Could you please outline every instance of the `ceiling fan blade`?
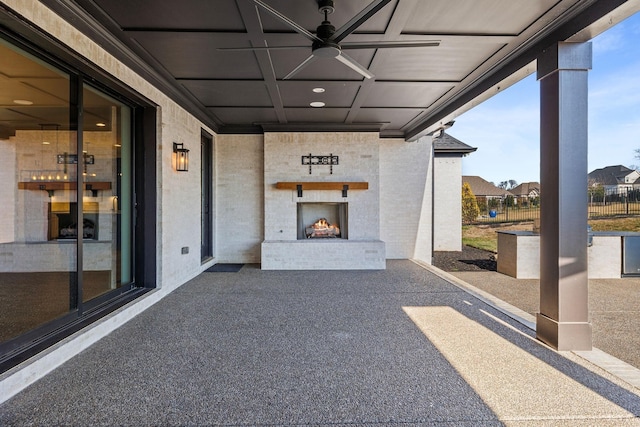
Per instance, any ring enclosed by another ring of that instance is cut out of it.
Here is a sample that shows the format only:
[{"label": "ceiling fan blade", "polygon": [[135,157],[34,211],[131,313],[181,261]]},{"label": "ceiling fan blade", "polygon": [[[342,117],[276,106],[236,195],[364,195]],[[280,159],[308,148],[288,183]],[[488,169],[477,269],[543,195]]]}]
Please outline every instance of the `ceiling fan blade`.
[{"label": "ceiling fan blade", "polygon": [[331,39],[336,42],[339,42],[347,36],[391,1],[392,0],[375,0],[335,32]]},{"label": "ceiling fan blade", "polygon": [[231,47],[227,48],[223,47],[218,48],[215,50],[224,51],[262,51],[279,50],[302,49],[309,49],[309,46],[276,46],[270,47],[263,46],[259,47]]},{"label": "ceiling fan blade", "polygon": [[284,75],[283,80],[288,80],[290,79],[296,74],[309,65],[317,60],[317,56],[311,55],[307,58],[293,70],[285,76]]},{"label": "ceiling fan blade", "polygon": [[316,42],[314,41],[323,42],[320,38],[310,32],[276,10],[271,7],[260,0],[252,0],[255,4],[261,7],[268,12],[273,16],[297,32],[306,37],[310,40]]},{"label": "ceiling fan blade", "polygon": [[361,42],[343,43],[340,45],[342,49],[367,49],[390,48],[399,48],[422,47],[435,47],[440,45],[440,40],[427,40],[425,41],[389,41],[367,42]]},{"label": "ceiling fan blade", "polygon": [[339,55],[334,58],[336,59],[349,67],[363,76],[368,79],[375,77],[370,71],[361,65],[353,59],[344,53],[342,51]]}]

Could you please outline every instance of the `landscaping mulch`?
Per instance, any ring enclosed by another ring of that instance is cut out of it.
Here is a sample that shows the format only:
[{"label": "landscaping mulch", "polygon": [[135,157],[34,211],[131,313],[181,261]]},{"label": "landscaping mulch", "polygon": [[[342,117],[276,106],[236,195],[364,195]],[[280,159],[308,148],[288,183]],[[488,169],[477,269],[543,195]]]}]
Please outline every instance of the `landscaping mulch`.
[{"label": "landscaping mulch", "polygon": [[463,245],[462,251],[437,251],[433,253],[433,265],[436,267],[448,272],[465,271],[497,271],[497,263],[496,254],[492,252]]}]

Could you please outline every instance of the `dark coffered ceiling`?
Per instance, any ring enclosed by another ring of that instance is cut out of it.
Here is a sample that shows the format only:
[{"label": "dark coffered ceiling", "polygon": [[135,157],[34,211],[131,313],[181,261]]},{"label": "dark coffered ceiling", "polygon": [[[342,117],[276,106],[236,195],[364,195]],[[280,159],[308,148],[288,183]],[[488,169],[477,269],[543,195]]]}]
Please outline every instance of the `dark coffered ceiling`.
[{"label": "dark coffered ceiling", "polygon": [[[439,41],[439,46],[424,47],[348,50],[348,55],[376,75],[370,80],[332,58],[319,59],[288,80],[282,79],[311,54],[311,41],[286,25],[250,0],[46,0],[42,1],[76,25],[125,62],[160,86],[175,99],[220,133],[259,132],[263,130],[380,130],[382,136],[413,138],[437,126],[446,116],[536,58],[541,49],[557,41],[567,39],[624,2],[620,0],[392,0],[345,38],[342,43],[390,41]],[[317,0],[262,0],[313,34],[324,17],[318,12]],[[338,29],[368,6],[372,0],[335,0],[335,11],[328,18]],[[298,46],[307,48],[279,50],[220,50],[224,48],[261,47]],[[324,101],[325,108],[310,108],[312,101]],[[324,93],[313,93],[313,88],[324,88]]]}]

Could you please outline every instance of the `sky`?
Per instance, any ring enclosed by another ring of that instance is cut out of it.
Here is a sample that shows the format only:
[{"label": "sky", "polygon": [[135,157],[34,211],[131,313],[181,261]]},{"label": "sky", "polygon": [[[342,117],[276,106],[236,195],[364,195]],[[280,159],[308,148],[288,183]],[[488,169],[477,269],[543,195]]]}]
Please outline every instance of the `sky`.
[{"label": "sky", "polygon": [[[615,165],[631,166],[640,164],[635,152],[640,146],[640,12],[593,38],[593,68],[589,73],[589,94],[588,101],[589,115],[588,168],[589,172],[599,168]],[[533,74],[458,117],[447,133],[473,147],[477,147],[477,151],[463,158],[463,175],[476,175],[496,184],[503,181],[514,180],[519,183],[539,181],[539,84]]]}]

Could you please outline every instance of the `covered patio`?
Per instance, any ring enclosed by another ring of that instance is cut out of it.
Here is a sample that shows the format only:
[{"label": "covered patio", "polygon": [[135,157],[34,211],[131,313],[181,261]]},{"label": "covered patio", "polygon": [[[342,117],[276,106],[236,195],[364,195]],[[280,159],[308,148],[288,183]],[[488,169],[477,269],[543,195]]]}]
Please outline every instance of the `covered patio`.
[{"label": "covered patio", "polygon": [[246,265],[237,272],[203,273],[0,407],[0,422],[4,425],[397,425],[515,426],[562,425],[639,426],[640,398],[636,389],[571,352],[557,353],[536,340],[534,332],[501,311],[414,262],[390,261],[385,271],[309,272],[260,270],[257,265]]},{"label": "covered patio", "polygon": [[[9,424],[86,422],[168,424],[447,422],[489,425],[519,421],[583,419],[614,423],[637,423],[638,399],[624,384],[563,351],[591,351],[592,335],[588,309],[586,222],[588,71],[591,67],[591,38],[640,10],[639,0],[481,0],[359,0],[355,1],[203,0],[0,0],[0,47],[13,58],[2,71],[7,94],[0,117],[5,206],[0,231],[2,272],[24,281],[23,273],[65,272],[56,288],[63,307],[32,329],[18,332],[0,344],[2,399],[43,377],[43,381],[3,406],[2,416]],[[417,265],[431,265],[434,245],[459,217],[451,214],[447,227],[436,226],[439,212],[458,212],[458,194],[446,199],[440,183],[458,187],[455,160],[445,174],[437,175],[449,158],[435,160],[433,139],[443,135],[459,115],[535,71],[541,85],[541,184],[545,189],[541,226],[541,291],[534,333]],[[305,210],[316,207],[341,229],[338,239],[305,239]],[[52,198],[64,197],[64,213],[77,238],[61,241],[53,224],[61,207]],[[99,227],[101,242],[78,238],[78,225],[91,216],[110,223]],[[90,292],[90,270],[109,271],[110,283],[98,298]],[[203,271],[222,263],[246,264],[242,271],[224,277]],[[60,184],[45,176],[46,165],[66,173]],[[21,303],[8,286],[4,303],[14,309]],[[40,138],[48,126],[56,136],[53,143]],[[107,177],[90,183],[92,168]],[[110,258],[89,250],[107,246]],[[69,148],[58,149],[60,135]],[[571,391],[560,394],[554,382]],[[43,404],[47,412],[28,411]],[[47,309],[47,297],[37,295]]]}]

